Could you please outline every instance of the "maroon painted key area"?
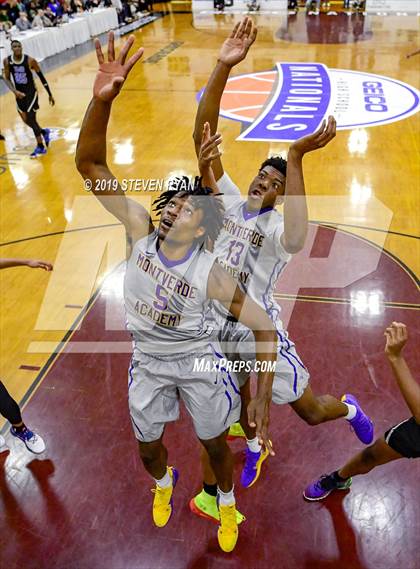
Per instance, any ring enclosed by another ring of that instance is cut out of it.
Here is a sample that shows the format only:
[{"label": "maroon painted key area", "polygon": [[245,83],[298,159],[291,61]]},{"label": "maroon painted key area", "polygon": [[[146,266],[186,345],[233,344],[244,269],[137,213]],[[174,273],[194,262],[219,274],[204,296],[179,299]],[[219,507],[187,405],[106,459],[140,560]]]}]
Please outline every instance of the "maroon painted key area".
[{"label": "maroon painted key area", "polygon": [[[248,518],[240,527],[239,542],[232,555],[222,553],[216,539],[217,526],[190,513],[188,502],[200,488],[199,445],[184,409],[179,422],[168,425],[165,439],[169,452],[169,463],[178,468],[180,476],[174,495],[175,512],[167,528],[154,528],[151,514],[152,482],[140,463],[127,409],[127,370],[131,354],[91,354],[60,353],[23,413],[27,423],[43,435],[48,448],[39,458],[26,451],[18,441],[7,439],[12,451],[0,453],[0,568],[5,569],[357,569],[419,568],[419,461],[404,459],[374,470],[367,476],[354,478],[351,491],[334,493],[321,503],[306,503],[301,494],[306,485],[321,474],[336,469],[363,446],[342,419],[315,427],[308,426],[287,406],[271,408],[271,435],[277,455],[265,463],[260,480],[247,491],[238,485],[244,446],[242,439],[232,443],[236,464],[235,474],[237,506]],[[412,332],[405,354],[413,372],[419,367],[415,307],[403,307],[402,303],[418,303],[418,292],[411,276],[389,256],[382,253],[377,270],[342,289],[300,289],[301,300],[295,303],[289,327],[290,335],[311,374],[311,386],[316,394],[353,392],[375,421],[377,436],[409,415],[383,354],[385,326],[393,320],[404,321]],[[105,297],[100,294],[71,342],[128,341],[126,332],[105,331]],[[348,266],[375,250],[365,241],[343,234],[348,244]],[[280,294],[286,295],[303,274],[298,255],[291,263],[281,281]],[[326,234],[326,248],[331,247],[327,229],[317,235],[318,255],[323,259],[322,234]],[[328,297],[330,301],[304,301],[308,297]],[[112,309],[122,314],[121,302],[113,301]],[[380,304],[368,304],[376,290]],[[292,300],[281,300],[286,311]],[[367,295],[366,308],[363,304],[363,291]]]}]

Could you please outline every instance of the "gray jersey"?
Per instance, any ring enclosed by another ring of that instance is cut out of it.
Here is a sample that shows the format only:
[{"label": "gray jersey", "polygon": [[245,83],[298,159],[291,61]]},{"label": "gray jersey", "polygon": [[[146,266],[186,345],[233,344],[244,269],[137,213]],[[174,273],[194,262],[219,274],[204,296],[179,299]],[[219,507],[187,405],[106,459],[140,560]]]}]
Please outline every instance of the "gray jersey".
[{"label": "gray jersey", "polygon": [[[285,250],[281,243],[280,238],[284,230],[283,216],[272,208],[266,208],[257,213],[249,212],[246,207],[246,202],[241,197],[239,190],[226,173],[217,182],[219,191],[224,194],[224,200],[226,211],[224,218],[224,226],[215,244],[214,251],[221,266],[237,280],[241,288],[257,303],[264,308],[273,321],[279,325],[280,309],[273,296],[275,285],[282,271],[291,257]],[[220,303],[214,303],[217,310],[225,315],[229,314]]]},{"label": "gray jersey", "polygon": [[135,354],[137,350],[143,353],[154,354],[185,353],[189,351],[197,351],[208,344],[213,335],[213,329],[204,316],[208,308],[207,291],[208,276],[215,260],[215,255],[197,246],[193,247],[183,259],[174,262],[167,259],[157,247],[158,241],[158,234],[156,230],[148,236],[136,242],[127,266],[124,284],[124,295],[128,330],[133,334]]}]

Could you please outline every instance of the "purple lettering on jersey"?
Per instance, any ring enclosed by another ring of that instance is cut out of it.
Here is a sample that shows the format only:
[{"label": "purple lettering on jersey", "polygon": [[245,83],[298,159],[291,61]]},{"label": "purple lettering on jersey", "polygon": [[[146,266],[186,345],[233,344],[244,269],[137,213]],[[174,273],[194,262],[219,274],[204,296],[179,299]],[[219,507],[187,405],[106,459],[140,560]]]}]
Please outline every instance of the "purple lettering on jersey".
[{"label": "purple lettering on jersey", "polygon": [[160,285],[158,285],[157,284],[155,293],[157,298],[159,299],[160,303],[156,301],[153,302],[153,306],[158,310],[167,310],[168,300],[166,296],[161,293],[166,293],[165,289]]}]

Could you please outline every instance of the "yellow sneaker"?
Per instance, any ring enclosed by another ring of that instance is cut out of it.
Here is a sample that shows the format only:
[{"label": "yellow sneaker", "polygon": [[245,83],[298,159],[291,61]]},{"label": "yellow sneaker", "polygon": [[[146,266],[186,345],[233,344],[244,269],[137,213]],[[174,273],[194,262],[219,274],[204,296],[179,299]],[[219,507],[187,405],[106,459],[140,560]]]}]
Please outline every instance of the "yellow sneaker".
[{"label": "yellow sneaker", "polygon": [[246,438],[246,436],[239,422],[231,425],[228,433],[227,440],[234,440],[237,438]]},{"label": "yellow sneaker", "polygon": [[155,494],[153,502],[153,521],[157,527],[164,527],[168,522],[172,514],[173,508],[172,494],[178,479],[178,471],[172,467],[167,467],[167,470],[172,480],[172,485],[167,488],[162,488],[157,485],[152,491]]},{"label": "yellow sneaker", "polygon": [[224,506],[219,504],[220,524],[218,531],[218,542],[221,548],[225,552],[231,552],[235,547],[238,537],[238,528],[236,514],[236,506],[235,503],[228,506]]}]

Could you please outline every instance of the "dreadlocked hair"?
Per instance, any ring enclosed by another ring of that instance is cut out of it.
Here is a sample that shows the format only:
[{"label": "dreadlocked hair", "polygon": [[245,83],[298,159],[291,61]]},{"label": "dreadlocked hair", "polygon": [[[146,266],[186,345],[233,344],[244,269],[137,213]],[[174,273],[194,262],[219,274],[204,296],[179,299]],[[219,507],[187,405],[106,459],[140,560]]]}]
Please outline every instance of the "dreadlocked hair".
[{"label": "dreadlocked hair", "polygon": [[287,168],[287,161],[281,157],[279,156],[273,156],[267,159],[261,164],[260,169],[261,170],[266,166],[270,166],[274,168],[279,171],[279,172],[285,176],[286,176]]},{"label": "dreadlocked hair", "polygon": [[162,193],[160,197],[153,201],[154,211],[159,215],[174,196],[181,197],[190,197],[194,209],[201,209],[203,213],[203,217],[200,224],[205,228],[205,234],[198,239],[204,243],[208,239],[214,243],[219,234],[223,225],[224,207],[221,199],[215,199],[215,196],[219,196],[223,194],[214,194],[211,188],[202,185],[202,177],[195,176],[193,183],[187,176],[172,178],[169,183],[169,190]]}]

